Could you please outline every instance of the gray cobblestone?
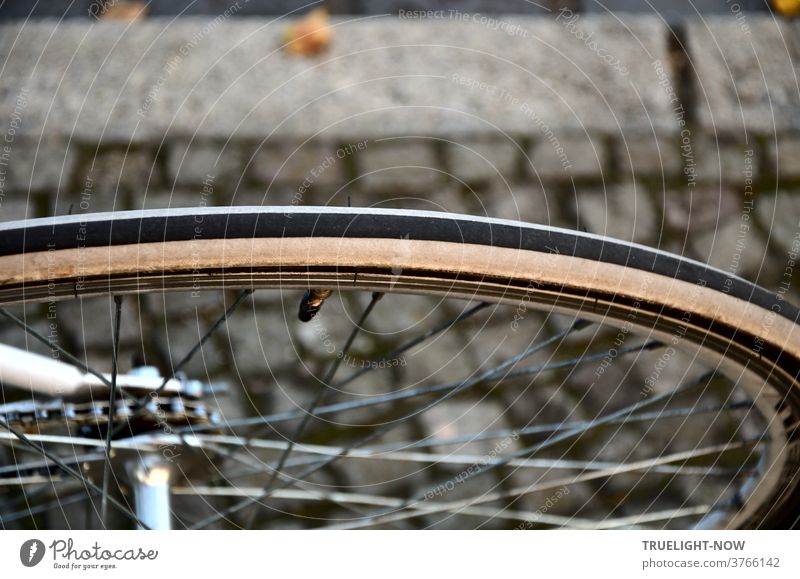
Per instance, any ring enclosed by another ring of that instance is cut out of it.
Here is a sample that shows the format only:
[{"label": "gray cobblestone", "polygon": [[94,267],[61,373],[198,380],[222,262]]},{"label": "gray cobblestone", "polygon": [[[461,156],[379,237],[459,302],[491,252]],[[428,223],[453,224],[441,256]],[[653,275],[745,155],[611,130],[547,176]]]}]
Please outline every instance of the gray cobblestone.
[{"label": "gray cobblestone", "polygon": [[510,180],[515,176],[522,152],[516,143],[505,140],[482,140],[477,142],[467,141],[449,143],[446,149],[447,169],[454,177],[468,183],[476,181],[497,180]]},{"label": "gray cobblestone", "polygon": [[344,175],[343,164],[344,152],[337,154],[338,147],[330,142],[292,143],[283,145],[265,146],[259,149],[250,163],[249,172],[253,180],[261,184],[268,185],[287,181],[295,186],[301,186],[307,179],[309,184],[326,185],[342,182]]},{"label": "gray cobblestone", "polygon": [[199,186],[208,181],[218,184],[222,184],[228,190],[235,188],[240,181],[244,171],[244,165],[242,152],[238,146],[230,143],[226,146],[220,143],[201,141],[194,141],[190,143],[178,143],[171,147],[168,153],[168,164],[171,184]]},{"label": "gray cobblestone", "polygon": [[437,180],[442,181],[444,177],[435,158],[431,140],[405,138],[379,141],[354,155],[358,173],[358,185],[388,196],[396,192],[418,191],[432,186]]},{"label": "gray cobblestone", "polygon": [[749,15],[746,21],[747,31],[733,18],[713,17],[687,21],[687,42],[692,53],[698,86],[698,118],[704,127],[741,138],[743,131],[772,134],[776,131],[795,130],[800,129],[800,98],[794,76],[789,71],[796,69],[799,45],[790,39],[797,34],[788,23],[772,18]]},{"label": "gray cobblestone", "polygon": [[80,183],[88,184],[90,179],[92,189],[96,191],[112,192],[123,191],[140,192],[161,181],[160,167],[155,161],[153,152],[148,149],[133,148],[129,150],[119,149],[102,149],[96,153],[84,163],[84,175],[78,175]]},{"label": "gray cobblestone", "polygon": [[[163,108],[167,103],[158,96],[144,116],[136,114],[146,101],[148,93],[156,87],[165,88],[168,83],[159,80],[168,61],[178,54],[179,47],[191,36],[166,34],[164,29],[170,26],[168,19],[135,27],[120,23],[97,23],[93,20],[58,21],[54,18],[35,21],[21,21],[6,25],[0,36],[0,57],[4,62],[2,85],[27,90],[27,100],[20,134],[30,137],[46,134],[89,142],[122,143],[160,138],[173,113]],[[1,91],[0,96],[0,119],[4,125],[12,114],[18,95],[17,91]]]},{"label": "gray cobblestone", "polygon": [[559,212],[554,193],[547,194],[545,190],[538,184],[513,185],[509,188],[498,184],[479,195],[483,211],[487,216],[548,225],[568,226],[573,224],[565,224],[565,218]]},{"label": "gray cobblestone", "polygon": [[630,241],[643,242],[653,242],[658,236],[658,225],[652,201],[643,186],[630,184],[610,185],[603,189],[585,190],[580,191],[577,196],[577,210],[582,222],[590,232]]},{"label": "gray cobblestone", "polygon": [[77,173],[73,177],[70,188],[58,196],[58,205],[55,209],[56,214],[69,213],[71,205],[73,213],[88,213],[141,208],[137,201],[155,197],[152,187],[161,180],[160,168],[155,161],[151,151],[136,148],[128,151],[118,148],[100,150],[84,157]]},{"label": "gray cobblestone", "polygon": [[287,290],[283,292],[263,291],[256,292],[226,324],[225,333],[231,339],[230,354],[235,360],[238,372],[244,376],[269,376],[270,372],[280,372],[285,364],[297,364],[296,372],[291,377],[303,374],[302,366],[295,351],[296,345],[292,340],[287,328],[286,314],[290,324],[296,319],[296,308],[303,293]]},{"label": "gray cobblestone", "polygon": [[117,193],[112,189],[95,189],[85,186],[82,188],[69,190],[59,195],[57,199],[53,196],[49,200],[49,214],[65,215],[71,212],[75,214],[82,214],[99,212],[118,211],[127,209],[125,196],[121,193]]},{"label": "gray cobblestone", "polygon": [[173,190],[156,188],[147,190],[133,199],[131,209],[153,209],[176,208],[189,208],[201,206],[201,202],[208,206],[228,205],[228,197],[225,193],[217,192],[210,195],[201,196],[201,188],[195,188],[187,187]]},{"label": "gray cobblestone", "polygon": [[[114,301],[109,298],[90,298],[86,299],[61,301],[57,305],[57,323],[68,329],[77,340],[88,350],[103,350],[110,344],[113,328]],[[141,342],[138,310],[134,299],[123,300],[122,318],[123,322],[120,327],[120,345],[135,345]],[[110,370],[110,359],[106,359],[106,367],[99,369],[106,372]]]},{"label": "gray cobblestone", "polygon": [[795,191],[789,191],[782,188],[777,191],[763,192],[759,194],[756,200],[756,217],[771,239],[778,247],[789,248],[794,238],[800,231],[800,195]]},{"label": "gray cobblestone", "polygon": [[760,270],[769,265],[767,246],[758,231],[754,228],[734,217],[725,221],[715,228],[700,232],[691,239],[699,258],[703,261],[730,273],[766,284],[766,279],[758,280]]},{"label": "gray cobblestone", "polygon": [[179,318],[188,314],[194,315],[197,313],[204,316],[215,317],[220,315],[227,307],[221,291],[211,290],[213,291],[185,292],[168,292],[161,294],[153,294],[149,297],[150,303],[150,308],[160,316],[168,317],[175,316]]},{"label": "gray cobblestone", "polygon": [[368,189],[354,187],[343,190],[336,198],[332,198],[331,204],[342,206],[346,204],[345,196],[349,196],[352,205],[358,207],[394,208],[459,213],[480,213],[484,211],[481,206],[481,201],[484,193],[480,190],[466,191],[462,184],[451,179],[444,182],[438,182],[431,186],[426,186],[412,190],[407,187],[399,189],[384,187]]},{"label": "gray cobblestone", "polygon": [[739,219],[744,209],[744,203],[750,199],[736,188],[724,185],[709,185],[692,188],[685,187],[656,193],[667,230],[667,234],[661,241],[663,249],[698,259],[702,259],[699,253],[691,253],[692,244],[698,237],[714,231],[730,221]]},{"label": "gray cobblestone", "polygon": [[724,181],[734,183],[742,183],[745,178],[745,171],[749,172],[749,178],[754,179],[758,178],[759,160],[756,153],[757,149],[756,144],[733,143],[708,137],[704,137],[694,143],[694,150],[697,157],[699,178],[708,182]]},{"label": "gray cobblestone", "polygon": [[[212,138],[261,138],[275,129],[274,137],[367,138],[413,134],[451,135],[464,131],[486,132],[488,126],[514,133],[531,126],[533,113],[540,119],[555,119],[574,130],[647,130],[652,124],[659,130],[674,130],[665,94],[658,90],[634,91],[624,79],[577,38],[566,34],[561,23],[534,17],[508,17],[507,22],[526,34],[512,35],[477,23],[452,20],[335,19],[336,37],[325,58],[312,66],[276,50],[283,26],[268,19],[223,19],[210,27],[208,19],[187,17],[176,21],[154,18],[132,26],[50,21],[5,25],[0,38],[0,56],[4,61],[3,85],[29,87],[25,134],[79,135],[88,142],[100,138],[121,141],[159,140],[166,134]],[[666,56],[665,34],[658,18],[632,18],[624,24],[609,17],[585,18],[579,25],[626,66],[632,77],[655,80],[649,61]],[[9,118],[17,97],[9,92],[0,95],[0,119]],[[502,98],[501,89],[518,101]],[[600,95],[608,106],[596,106]],[[69,63],[70,75],[62,76]]]},{"label": "gray cobblestone", "polygon": [[[478,405],[471,401],[455,402],[448,409],[441,406],[433,407],[422,415],[422,420],[433,438],[441,438],[479,432],[504,429],[507,425],[502,417],[504,409],[500,404],[485,400]],[[475,454],[481,456],[494,451],[495,455],[489,457],[508,455],[519,448],[519,441],[510,436],[505,439],[469,442],[460,446],[460,452]],[[446,447],[441,447],[441,451],[451,451]]]},{"label": "gray cobblestone", "polygon": [[536,174],[539,178],[546,179],[565,180],[571,178],[601,178],[609,169],[603,165],[606,157],[604,142],[598,139],[583,138],[556,135],[557,141],[551,140],[547,141],[539,140],[532,146],[531,157]]},{"label": "gray cobblestone", "polygon": [[[0,327],[0,343],[10,346],[24,349],[33,352],[46,355],[50,354],[49,348],[31,337],[25,331],[13,324],[5,324]],[[23,315],[23,307],[12,306],[7,308],[9,312],[20,318],[26,319],[29,326],[36,331],[46,336],[49,334],[49,321],[42,316],[37,315],[37,306],[28,306],[24,309],[25,315]]]},{"label": "gray cobblestone", "polygon": [[673,139],[651,135],[647,138],[641,137],[636,137],[614,144],[616,148],[622,173],[631,177],[644,176],[662,176],[669,177],[680,174],[682,167],[677,142]]},{"label": "gray cobblestone", "polygon": [[25,219],[27,217],[34,217],[33,212],[35,208],[34,204],[27,194],[19,192],[5,194],[0,200],[0,222]]},{"label": "gray cobblestone", "polygon": [[5,185],[6,191],[40,191],[54,194],[65,189],[68,185],[76,159],[74,147],[68,149],[66,143],[56,139],[45,139],[39,142],[18,139],[11,144]]},{"label": "gray cobblestone", "polygon": [[800,136],[787,136],[779,139],[777,143],[770,141],[768,145],[770,156],[768,161],[769,165],[769,170],[775,173],[781,178],[796,178],[800,177]]},{"label": "gray cobblestone", "polygon": [[[184,357],[187,353],[201,338],[219,314],[219,310],[212,314],[201,317],[196,315],[188,315],[178,320],[171,320],[164,322],[164,327],[157,329],[165,344],[169,344],[171,360],[176,363]],[[189,377],[203,381],[215,378],[217,374],[221,372],[230,379],[236,375],[233,369],[227,367],[226,351],[228,347],[224,340],[208,341],[203,346],[184,366],[184,370]],[[191,298],[187,298],[188,302],[192,302]]]},{"label": "gray cobblestone", "polygon": [[297,189],[286,184],[276,184],[269,188],[265,187],[261,188],[253,187],[242,188],[235,191],[235,195],[231,201],[232,205],[253,206],[270,206],[274,205],[285,206],[291,205],[297,192]]}]

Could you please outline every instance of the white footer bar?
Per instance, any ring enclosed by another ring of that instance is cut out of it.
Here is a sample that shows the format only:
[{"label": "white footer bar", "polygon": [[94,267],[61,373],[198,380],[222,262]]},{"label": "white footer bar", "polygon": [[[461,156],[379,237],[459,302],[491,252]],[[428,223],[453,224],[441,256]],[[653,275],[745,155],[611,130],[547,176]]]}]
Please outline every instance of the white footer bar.
[{"label": "white footer bar", "polygon": [[0,563],[6,577],[81,577],[85,576],[190,579],[210,577],[228,579],[243,577],[408,578],[456,577],[460,579],[475,577],[497,579],[502,576],[557,576],[665,577],[669,576],[722,577],[799,577],[800,568],[800,535],[793,532],[764,531],[710,532],[619,531],[615,532],[551,531],[495,531],[473,532],[443,531],[246,531],[148,532],[126,531],[0,531]]}]

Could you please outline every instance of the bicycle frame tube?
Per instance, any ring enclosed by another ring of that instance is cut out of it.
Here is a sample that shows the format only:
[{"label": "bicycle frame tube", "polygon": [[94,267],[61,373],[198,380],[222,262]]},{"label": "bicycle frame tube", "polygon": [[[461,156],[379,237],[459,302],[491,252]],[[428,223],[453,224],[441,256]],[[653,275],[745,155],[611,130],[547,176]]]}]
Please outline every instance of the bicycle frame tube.
[{"label": "bicycle frame tube", "polygon": [[[59,350],[53,350],[53,356],[49,357],[6,345],[0,344],[0,383],[5,387],[15,387],[37,394],[54,397],[71,397],[85,395],[96,389],[107,389],[108,385],[96,375],[81,372],[78,368],[59,360]],[[119,374],[117,378],[117,386],[126,390],[146,392],[158,389],[166,395],[183,392],[183,386],[180,380],[172,378],[161,388],[164,379],[159,376],[152,376],[137,374]],[[103,374],[106,381],[110,382],[110,375]]]},{"label": "bicycle frame tube", "polygon": [[151,530],[171,530],[170,485],[171,465],[156,455],[144,455],[128,464],[129,477],[133,492],[136,515]]}]

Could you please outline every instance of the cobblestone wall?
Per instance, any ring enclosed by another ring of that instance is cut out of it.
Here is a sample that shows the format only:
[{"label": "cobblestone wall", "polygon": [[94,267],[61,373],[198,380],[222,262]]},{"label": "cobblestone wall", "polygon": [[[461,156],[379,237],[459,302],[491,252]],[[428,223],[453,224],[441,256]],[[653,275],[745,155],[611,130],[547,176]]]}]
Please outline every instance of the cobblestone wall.
[{"label": "cobblestone wall", "polygon": [[774,286],[778,283],[783,258],[798,230],[800,171],[800,93],[796,77],[800,38],[798,25],[752,15],[691,21],[668,28],[658,17],[617,17],[574,14],[565,8],[552,19],[506,15],[473,19],[446,16],[335,20],[335,39],[328,53],[313,59],[289,57],[280,50],[284,21],[219,18],[155,19],[133,24],[39,21],[4,25],[0,30],[0,118],[4,140],[0,156],[0,219],[119,209],[209,205],[310,204],[408,206],[494,215],[585,229],[678,251]]}]

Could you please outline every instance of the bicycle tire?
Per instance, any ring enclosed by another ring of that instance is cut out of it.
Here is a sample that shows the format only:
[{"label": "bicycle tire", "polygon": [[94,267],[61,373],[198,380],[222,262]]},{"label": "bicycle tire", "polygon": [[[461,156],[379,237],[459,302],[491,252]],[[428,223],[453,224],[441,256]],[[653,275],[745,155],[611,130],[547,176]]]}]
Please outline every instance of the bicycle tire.
[{"label": "bicycle tire", "polygon": [[778,443],[763,480],[725,525],[734,528],[782,528],[796,526],[800,504],[800,311],[781,295],[699,262],[648,247],[581,232],[511,221],[418,211],[345,208],[285,207],[233,207],[156,210],[56,217],[0,224],[0,304],[149,291],[277,287],[286,288],[318,287],[435,294],[513,304],[528,295],[536,307],[572,313],[603,323],[623,321],[637,302],[637,327],[665,337],[685,325],[685,338],[724,359],[724,363],[754,374],[770,389],[752,393],[761,412],[770,418],[770,436]]}]

